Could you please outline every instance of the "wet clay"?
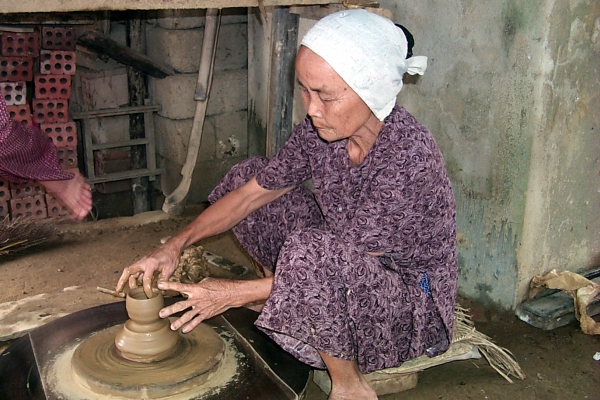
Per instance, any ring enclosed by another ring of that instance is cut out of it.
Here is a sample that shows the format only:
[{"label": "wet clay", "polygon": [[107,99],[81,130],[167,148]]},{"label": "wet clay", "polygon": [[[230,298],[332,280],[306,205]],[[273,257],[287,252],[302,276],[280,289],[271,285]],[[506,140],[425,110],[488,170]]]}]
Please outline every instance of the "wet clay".
[{"label": "wet clay", "polygon": [[158,292],[151,298],[147,298],[141,287],[131,291],[126,298],[126,307],[129,319],[125,324],[106,329],[88,338],[74,351],[71,364],[74,380],[84,387],[100,395],[113,396],[117,395],[126,398],[158,399],[187,391],[206,382],[218,367],[223,357],[225,345],[220,336],[209,326],[201,324],[188,334],[181,334],[170,329],[170,319],[160,319],[158,314],[164,303],[163,295]]},{"label": "wet clay", "polygon": [[149,363],[159,361],[174,353],[178,344],[179,336],[177,332],[170,329],[170,321],[159,317],[158,313],[164,306],[164,300],[161,292],[156,292],[154,297],[148,298],[141,287],[132,290],[127,296],[126,301],[127,312],[130,319],[124,324],[123,328],[115,337],[115,345],[121,356],[131,361]]},{"label": "wet clay", "polygon": [[98,398],[159,399],[190,391],[213,379],[218,373],[225,350],[225,342],[209,325],[201,324],[190,333],[178,335],[178,343],[173,354],[159,362],[145,363],[132,361],[122,357],[116,348],[114,341],[115,335],[122,330],[123,325],[117,325],[99,332],[83,341],[73,352],[71,363],[73,379],[77,385],[98,394]]}]

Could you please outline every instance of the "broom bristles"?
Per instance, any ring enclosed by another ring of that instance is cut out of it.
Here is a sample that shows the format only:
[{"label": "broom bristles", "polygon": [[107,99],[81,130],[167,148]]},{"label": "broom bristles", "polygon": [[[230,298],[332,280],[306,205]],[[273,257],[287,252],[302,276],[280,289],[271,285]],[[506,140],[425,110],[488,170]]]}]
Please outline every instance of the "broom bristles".
[{"label": "broom bristles", "polygon": [[465,341],[476,346],[481,353],[486,359],[492,368],[509,382],[513,384],[510,375],[522,380],[525,376],[515,357],[509,350],[499,346],[492,342],[491,338],[475,329],[472,319],[467,309],[457,304],[455,308],[455,320],[454,333],[452,342]]},{"label": "broom bristles", "polygon": [[5,255],[12,254],[41,243],[52,237],[56,231],[55,226],[47,220],[43,220],[16,218],[11,221],[8,217],[0,218],[0,255]]}]

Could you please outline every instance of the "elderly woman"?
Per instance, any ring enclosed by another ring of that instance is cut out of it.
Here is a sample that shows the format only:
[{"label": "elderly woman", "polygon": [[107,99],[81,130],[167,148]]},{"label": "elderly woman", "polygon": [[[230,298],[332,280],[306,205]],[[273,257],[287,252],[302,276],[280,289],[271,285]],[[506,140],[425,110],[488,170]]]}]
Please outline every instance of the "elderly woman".
[{"label": "elderly woman", "polygon": [[[188,309],[171,327],[188,332],[204,320],[233,307],[265,304],[255,324],[292,355],[315,368],[327,368],[332,380],[330,399],[376,399],[376,395],[362,374],[394,366],[423,354],[434,356],[447,350],[451,340],[457,278],[455,242],[455,205],[443,158],[431,134],[402,107],[394,106],[404,72],[423,73],[425,57],[406,58],[407,41],[403,31],[388,20],[360,9],[335,13],[319,21],[303,39],[296,61],[296,74],[307,116],[295,129],[283,148],[272,159],[252,158],[234,167],[208,198],[213,203],[196,220],[153,253],[125,269],[116,290],[141,278],[148,293],[156,270],[160,272],[158,287],[182,292],[188,298],[160,311],[161,318]],[[249,281],[206,279],[192,285],[168,282],[183,249],[197,241],[231,228],[247,251],[266,269],[265,278]],[[312,192],[302,184],[312,178]]]}]

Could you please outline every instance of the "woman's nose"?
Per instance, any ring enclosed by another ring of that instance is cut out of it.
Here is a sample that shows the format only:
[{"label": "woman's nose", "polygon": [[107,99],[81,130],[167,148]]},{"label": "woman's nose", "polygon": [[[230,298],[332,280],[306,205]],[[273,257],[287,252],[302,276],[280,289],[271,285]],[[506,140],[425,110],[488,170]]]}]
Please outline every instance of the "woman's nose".
[{"label": "woman's nose", "polygon": [[308,96],[308,97],[305,102],[305,105],[308,115],[312,117],[321,117],[322,112],[321,107],[320,101],[312,96]]}]

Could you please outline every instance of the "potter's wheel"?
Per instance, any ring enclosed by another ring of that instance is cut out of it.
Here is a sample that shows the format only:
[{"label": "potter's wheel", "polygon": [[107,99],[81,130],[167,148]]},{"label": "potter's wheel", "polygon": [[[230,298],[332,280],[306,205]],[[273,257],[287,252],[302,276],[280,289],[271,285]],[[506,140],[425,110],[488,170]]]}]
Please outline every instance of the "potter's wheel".
[{"label": "potter's wheel", "polygon": [[[187,340],[206,340],[207,336],[223,343],[225,349],[221,354],[218,346],[214,356],[190,356],[193,367],[182,367],[194,382],[185,386],[186,376],[177,372],[177,379],[160,380],[175,369],[175,365],[169,365],[149,381],[154,381],[156,393],[173,395],[176,388],[168,386],[175,382],[183,392],[170,398],[191,400],[202,399],[218,400],[265,399],[302,399],[309,378],[310,368],[283,351],[253,325],[258,313],[245,309],[232,309],[219,316],[204,322],[198,332],[200,339],[188,336]],[[16,341],[0,355],[0,398],[13,400],[28,399],[52,400],[64,399],[155,398],[143,385],[129,386],[135,395],[125,393],[93,396],[66,394],[58,386],[83,378],[89,386],[98,370],[116,368],[109,349],[99,350],[102,354],[94,355],[95,361],[80,363],[78,376],[70,372],[71,360],[77,348],[90,340],[104,341],[101,335],[111,335],[114,339],[114,333],[128,318],[123,301],[84,310],[58,319],[34,330]],[[199,358],[218,359],[215,363],[209,362],[202,366],[195,365]],[[123,384],[126,380],[125,373],[121,370],[114,379]],[[151,368],[159,368],[158,364],[174,362],[171,356]],[[192,347],[202,348],[203,346],[190,345],[186,350],[185,344],[179,351],[187,352]],[[182,298],[166,299],[167,306]],[[107,377],[102,374],[101,383],[106,385]],[[136,363],[138,368],[143,368],[145,364]],[[145,370],[141,375],[153,373]],[[186,357],[178,357],[176,363]],[[93,343],[88,346],[102,347]]]},{"label": "potter's wheel", "polygon": [[[225,353],[225,342],[209,325],[201,324],[189,334],[180,334],[178,343],[173,354],[162,360],[150,363],[135,362],[124,358],[118,352],[114,343],[115,336],[122,328],[122,324],[104,330],[86,339],[73,350],[58,358],[50,372],[55,378],[49,378],[55,390],[67,395],[78,387],[89,388],[92,393],[134,399],[139,399],[141,391],[147,399],[157,399],[185,393],[192,395],[207,391],[221,383],[221,379],[210,379],[219,373],[230,379],[234,376],[236,368],[231,366],[231,359],[225,368],[220,369]],[[66,386],[64,376],[72,373],[73,382]],[[88,390],[79,390],[81,397],[86,397]],[[66,367],[67,371],[61,371],[61,363]],[[68,387],[61,390],[61,384]]]}]

